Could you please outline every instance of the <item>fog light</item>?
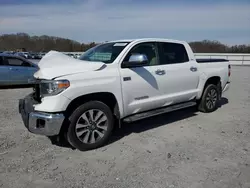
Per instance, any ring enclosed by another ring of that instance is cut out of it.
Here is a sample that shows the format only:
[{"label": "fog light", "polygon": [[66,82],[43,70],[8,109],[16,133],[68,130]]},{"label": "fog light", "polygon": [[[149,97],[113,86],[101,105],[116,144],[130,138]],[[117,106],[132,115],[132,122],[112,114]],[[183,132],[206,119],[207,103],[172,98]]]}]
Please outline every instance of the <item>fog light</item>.
[{"label": "fog light", "polygon": [[45,120],[41,119],[37,119],[36,126],[38,128],[44,128],[45,126]]}]

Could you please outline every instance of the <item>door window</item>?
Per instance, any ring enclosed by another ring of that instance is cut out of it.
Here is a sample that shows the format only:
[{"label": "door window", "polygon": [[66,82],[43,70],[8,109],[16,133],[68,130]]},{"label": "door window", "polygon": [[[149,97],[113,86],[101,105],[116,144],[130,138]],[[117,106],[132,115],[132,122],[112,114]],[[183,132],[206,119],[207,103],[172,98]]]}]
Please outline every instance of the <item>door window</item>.
[{"label": "door window", "polygon": [[31,65],[27,62],[20,59],[19,58],[7,57],[6,60],[8,65],[11,66],[18,66],[27,67],[31,67]]},{"label": "door window", "polygon": [[157,47],[155,43],[151,42],[146,42],[148,43],[141,43],[135,46],[129,51],[124,60],[124,61],[128,61],[131,55],[138,54],[143,54],[147,56],[149,64],[146,66],[150,66],[159,65],[159,62],[157,56]]},{"label": "door window", "polygon": [[189,60],[186,50],[183,44],[174,43],[166,42],[162,42],[160,43],[161,49],[160,57],[161,61],[161,64],[170,64],[181,63],[188,62]]}]

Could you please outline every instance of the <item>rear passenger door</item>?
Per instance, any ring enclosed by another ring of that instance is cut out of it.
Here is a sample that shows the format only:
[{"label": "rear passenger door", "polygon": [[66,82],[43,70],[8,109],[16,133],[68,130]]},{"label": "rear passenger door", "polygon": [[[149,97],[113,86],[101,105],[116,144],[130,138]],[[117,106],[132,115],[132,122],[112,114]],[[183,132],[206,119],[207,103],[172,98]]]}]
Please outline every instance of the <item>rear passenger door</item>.
[{"label": "rear passenger door", "polygon": [[191,69],[196,65],[195,61],[189,59],[185,46],[183,44],[179,43],[163,42],[159,42],[158,44],[161,68],[161,69],[165,71],[165,76],[161,77],[160,84],[161,92],[163,92],[164,97],[166,100],[166,104],[174,104],[187,101],[196,97],[198,91],[197,88],[199,80],[199,74],[197,69],[195,70]]},{"label": "rear passenger door", "polygon": [[8,66],[6,66],[3,60],[3,57],[0,56],[0,86],[3,85],[7,85],[9,82],[10,77],[9,76],[9,70]]}]

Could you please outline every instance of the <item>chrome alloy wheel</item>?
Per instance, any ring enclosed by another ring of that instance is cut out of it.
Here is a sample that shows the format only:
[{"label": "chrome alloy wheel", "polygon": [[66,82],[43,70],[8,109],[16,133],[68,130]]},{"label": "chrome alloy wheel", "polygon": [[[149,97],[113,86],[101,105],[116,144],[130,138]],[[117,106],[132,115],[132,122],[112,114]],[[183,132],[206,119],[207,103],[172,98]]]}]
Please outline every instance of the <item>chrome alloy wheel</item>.
[{"label": "chrome alloy wheel", "polygon": [[92,109],[85,112],[78,118],[75,128],[76,135],[78,139],[82,142],[86,144],[91,144],[95,143],[102,138],[103,138],[107,130],[108,126],[108,119],[105,113],[98,109]]},{"label": "chrome alloy wheel", "polygon": [[215,107],[218,96],[217,91],[215,89],[211,89],[207,94],[206,101],[206,105],[208,109],[213,109]]}]

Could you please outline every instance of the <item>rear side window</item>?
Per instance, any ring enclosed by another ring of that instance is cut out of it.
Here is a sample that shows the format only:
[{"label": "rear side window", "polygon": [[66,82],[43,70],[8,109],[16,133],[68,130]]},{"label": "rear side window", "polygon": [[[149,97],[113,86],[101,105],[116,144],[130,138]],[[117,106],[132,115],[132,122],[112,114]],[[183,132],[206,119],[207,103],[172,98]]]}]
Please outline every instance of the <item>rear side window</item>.
[{"label": "rear side window", "polygon": [[161,60],[161,64],[170,64],[181,63],[188,62],[189,60],[185,47],[183,44],[173,43],[166,42],[162,42],[161,44],[160,42],[161,50],[161,54],[160,52]]},{"label": "rear side window", "polygon": [[13,66],[21,66],[23,62],[22,60],[15,58],[10,58],[8,57],[7,59],[8,65]]},{"label": "rear side window", "polygon": [[32,66],[28,63],[20,59],[11,57],[7,57],[9,58],[6,58],[6,60],[9,66],[19,66],[26,67],[30,67]]}]

